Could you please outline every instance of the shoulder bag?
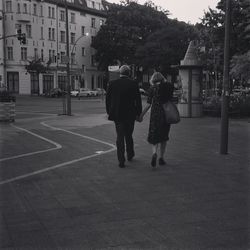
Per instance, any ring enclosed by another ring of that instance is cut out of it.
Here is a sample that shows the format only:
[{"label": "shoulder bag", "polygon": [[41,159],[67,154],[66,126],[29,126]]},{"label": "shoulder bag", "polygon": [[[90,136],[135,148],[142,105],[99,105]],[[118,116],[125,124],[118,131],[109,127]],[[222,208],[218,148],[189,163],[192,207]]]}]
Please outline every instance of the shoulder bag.
[{"label": "shoulder bag", "polygon": [[165,103],[164,102],[163,107],[165,115],[165,117],[167,124],[175,124],[179,122],[180,122],[180,115],[178,110],[176,106],[173,102],[169,101]]}]

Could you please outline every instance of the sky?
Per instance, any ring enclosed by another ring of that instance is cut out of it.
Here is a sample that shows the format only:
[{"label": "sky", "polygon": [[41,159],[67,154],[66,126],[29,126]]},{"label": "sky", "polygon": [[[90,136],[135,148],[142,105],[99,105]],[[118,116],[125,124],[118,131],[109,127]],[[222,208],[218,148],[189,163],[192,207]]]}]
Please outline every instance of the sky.
[{"label": "sky", "polygon": [[[210,7],[215,10],[217,4],[220,0],[152,0],[152,2],[158,6],[160,6],[164,9],[168,10],[170,13],[169,18],[173,19],[176,18],[180,21],[190,22],[192,24],[196,24],[194,23],[200,22],[200,18],[202,18],[205,10],[206,11]],[[121,1],[119,0],[108,0],[108,2],[114,3],[118,3]],[[138,0],[138,3],[143,4],[147,1],[145,0]]]}]

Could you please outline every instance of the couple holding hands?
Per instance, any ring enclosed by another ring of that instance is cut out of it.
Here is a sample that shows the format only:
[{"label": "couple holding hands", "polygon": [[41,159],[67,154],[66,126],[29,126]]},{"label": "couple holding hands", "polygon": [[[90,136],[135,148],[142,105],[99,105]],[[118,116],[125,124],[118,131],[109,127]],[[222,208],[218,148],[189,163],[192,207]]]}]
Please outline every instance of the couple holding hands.
[{"label": "couple holding hands", "polygon": [[108,115],[108,119],[114,121],[117,135],[116,141],[117,151],[117,155],[119,163],[119,167],[124,168],[125,166],[125,150],[126,148],[127,160],[131,162],[135,154],[134,149],[133,134],[135,121],[142,122],[144,116],[151,106],[151,108],[149,128],[147,140],[152,146],[152,151],[151,166],[156,168],[158,148],[159,146],[159,165],[165,165],[164,155],[166,150],[166,145],[169,138],[170,124],[167,124],[164,112],[162,105],[172,99],[174,88],[172,84],[168,83],[163,75],[159,72],[154,72],[151,78],[148,93],[147,104],[142,111],[142,106],[141,97],[138,84],[130,78],[131,71],[129,66],[125,65],[120,67],[120,78],[110,82],[107,90],[106,101],[106,111]]}]

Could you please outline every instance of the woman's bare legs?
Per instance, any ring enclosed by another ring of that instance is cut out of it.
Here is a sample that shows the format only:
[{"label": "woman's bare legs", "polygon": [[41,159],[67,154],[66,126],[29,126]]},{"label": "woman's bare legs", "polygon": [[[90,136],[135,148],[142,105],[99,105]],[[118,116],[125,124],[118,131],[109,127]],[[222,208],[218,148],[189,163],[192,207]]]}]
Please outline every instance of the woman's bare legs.
[{"label": "woman's bare legs", "polygon": [[152,145],[152,153],[153,153],[151,161],[151,165],[152,167],[156,167],[157,155],[158,144],[154,144],[156,145]]},{"label": "woman's bare legs", "polygon": [[167,142],[166,141],[161,143],[160,144],[160,155],[159,164],[161,165],[165,165],[164,156],[166,149]]}]

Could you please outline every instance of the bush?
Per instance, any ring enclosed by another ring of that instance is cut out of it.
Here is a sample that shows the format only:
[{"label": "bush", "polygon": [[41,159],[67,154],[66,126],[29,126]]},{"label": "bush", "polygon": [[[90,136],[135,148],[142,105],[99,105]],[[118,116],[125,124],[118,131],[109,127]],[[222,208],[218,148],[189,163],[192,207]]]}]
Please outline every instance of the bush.
[{"label": "bush", "polygon": [[[229,103],[229,114],[231,115],[250,116],[250,95],[247,95],[243,93],[241,94],[233,94],[230,96]],[[204,113],[211,115],[220,116],[221,112],[221,104],[222,98],[219,96],[210,96],[205,102],[204,100],[203,107]]]},{"label": "bush", "polygon": [[12,96],[11,93],[10,93],[7,91],[1,91],[0,94],[0,102],[15,102],[16,100],[15,96]]}]

